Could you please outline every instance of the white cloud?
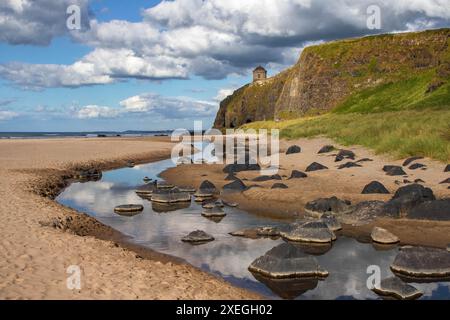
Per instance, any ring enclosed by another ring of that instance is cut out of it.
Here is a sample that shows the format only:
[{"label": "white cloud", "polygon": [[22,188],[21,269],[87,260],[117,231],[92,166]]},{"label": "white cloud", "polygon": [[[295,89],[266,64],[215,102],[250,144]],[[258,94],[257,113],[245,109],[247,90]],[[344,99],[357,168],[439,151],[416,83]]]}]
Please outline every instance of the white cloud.
[{"label": "white cloud", "polygon": [[217,94],[214,100],[219,102],[223,100],[230,95],[232,95],[234,91],[234,89],[230,89],[224,88],[226,89],[220,89]]},{"label": "white cloud", "polygon": [[110,107],[94,105],[87,105],[76,111],[76,117],[80,119],[86,119],[107,118],[112,118],[116,117],[119,113],[119,111],[115,109],[110,108]]},{"label": "white cloud", "polygon": [[9,111],[4,111],[0,110],[0,121],[9,120],[14,118],[18,116],[19,116],[19,114],[15,112]]}]

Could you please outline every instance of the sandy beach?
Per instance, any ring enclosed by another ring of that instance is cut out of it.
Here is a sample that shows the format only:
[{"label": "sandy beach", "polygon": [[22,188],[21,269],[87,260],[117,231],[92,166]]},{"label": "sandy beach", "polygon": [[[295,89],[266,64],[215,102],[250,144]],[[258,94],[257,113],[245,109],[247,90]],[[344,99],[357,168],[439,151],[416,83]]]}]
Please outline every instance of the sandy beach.
[{"label": "sandy beach", "polygon": [[[161,160],[170,156],[171,144],[167,138],[156,137],[152,138],[89,138],[0,140],[0,215],[1,219],[0,230],[2,239],[0,243],[0,299],[224,299],[261,298],[255,294],[232,286],[223,280],[201,271],[176,259],[131,245],[116,231],[98,222],[86,215],[60,205],[51,199],[64,187],[75,169],[93,167],[104,170],[122,167],[130,160],[140,163]],[[71,265],[78,265],[81,269],[81,290],[69,290],[66,285],[67,269]],[[55,220],[59,227],[54,229]]]},{"label": "sandy beach", "polygon": [[[406,185],[405,179],[412,182],[419,178],[424,181],[423,185],[431,188],[437,198],[450,197],[450,191],[447,184],[439,184],[448,177],[448,173],[444,173],[445,164],[431,159],[420,159],[415,162],[427,165],[427,170],[416,170],[404,169],[408,177],[398,176],[388,176],[382,169],[384,165],[402,165],[404,159],[395,160],[385,155],[376,155],[369,150],[358,146],[347,147],[341,146],[326,138],[315,138],[280,142],[280,169],[278,173],[282,176],[282,181],[253,182],[252,179],[260,175],[260,171],[244,171],[236,174],[247,186],[260,185],[242,193],[224,196],[225,199],[238,202],[241,209],[256,214],[278,219],[291,220],[302,216],[304,206],[307,202],[320,198],[335,196],[342,199],[346,199],[356,203],[366,200],[389,200],[399,187]],[[400,219],[392,219],[382,218],[360,227],[345,225],[342,233],[366,240],[374,226],[384,227],[398,236],[402,244],[425,245],[445,248],[450,241],[450,222],[442,222]],[[199,186],[202,181],[209,180],[219,188],[231,181],[224,181],[223,165],[182,165],[165,171],[162,176],[171,183],[180,184],[191,184],[195,187]],[[325,145],[329,145],[353,151],[356,155],[356,160],[366,158],[374,160],[360,163],[361,167],[337,169],[338,166],[348,161],[334,162],[336,152],[317,154],[318,150]],[[309,172],[307,179],[288,179],[293,169],[302,171],[313,162],[317,162],[328,167],[328,170]],[[365,185],[374,180],[381,182],[390,192],[390,194],[360,194]],[[301,153],[286,155],[285,150],[292,145],[299,145],[302,149]],[[289,189],[270,189],[275,182],[281,182],[287,185]]]}]

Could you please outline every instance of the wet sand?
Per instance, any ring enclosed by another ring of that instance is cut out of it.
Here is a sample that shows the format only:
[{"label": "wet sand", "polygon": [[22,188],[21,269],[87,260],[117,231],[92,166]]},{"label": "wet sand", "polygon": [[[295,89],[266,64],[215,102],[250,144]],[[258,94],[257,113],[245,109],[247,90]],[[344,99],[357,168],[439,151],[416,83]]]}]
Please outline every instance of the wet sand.
[{"label": "wet sand", "polygon": [[[235,201],[240,204],[240,208],[255,214],[267,216],[278,219],[291,220],[302,216],[304,206],[307,202],[318,198],[336,196],[342,199],[347,199],[355,203],[366,200],[389,200],[399,187],[406,185],[402,180],[406,179],[412,182],[417,179],[425,181],[424,185],[431,188],[437,198],[450,197],[450,191],[447,184],[439,183],[449,177],[449,173],[443,173],[446,164],[429,159],[421,159],[414,162],[427,165],[427,170],[403,168],[409,177],[389,176],[382,170],[384,165],[402,165],[404,159],[396,160],[385,155],[376,155],[369,150],[358,146],[348,147],[340,146],[327,138],[314,138],[280,142],[280,169],[278,173],[283,177],[283,181],[273,180],[262,182],[253,182],[252,179],[260,175],[259,171],[249,171],[237,173],[237,177],[244,180],[246,186],[257,185],[261,187],[252,188],[244,193],[224,196],[225,199]],[[361,238],[367,238],[374,226],[381,226],[396,234],[404,244],[425,245],[445,248],[450,241],[450,222],[436,222],[401,219],[388,219],[384,218],[360,227],[344,226],[343,233]],[[223,179],[227,175],[222,172],[223,165],[199,165],[182,165],[165,171],[162,176],[171,183],[198,187],[203,180],[211,180],[218,188],[230,182]],[[353,160],[334,161],[336,152],[316,154],[323,145],[331,144],[338,148],[352,150],[356,155],[356,159],[369,158],[374,161],[360,163],[361,167],[337,169],[337,166]],[[287,179],[293,170],[305,171],[306,167],[313,162],[317,162],[328,167],[328,170],[308,172],[308,177],[303,179]],[[379,194],[364,195],[360,193],[365,185],[374,180],[381,182],[392,193],[387,195]],[[290,146],[295,144],[301,146],[303,152],[285,156],[284,151]],[[269,189],[276,182],[281,182],[287,185],[289,189]]]},{"label": "wet sand", "polygon": [[[88,216],[57,204],[52,198],[67,185],[76,169],[95,167],[104,170],[122,167],[130,160],[140,163],[162,160],[169,157],[172,145],[167,138],[156,137],[152,138],[89,138],[0,140],[0,235],[0,299],[240,299],[244,298],[257,299],[258,295],[232,286],[223,280],[201,271],[175,258],[146,249],[131,245],[123,235]],[[67,269],[71,265],[78,265],[81,269],[81,290],[69,290],[66,285]]]}]

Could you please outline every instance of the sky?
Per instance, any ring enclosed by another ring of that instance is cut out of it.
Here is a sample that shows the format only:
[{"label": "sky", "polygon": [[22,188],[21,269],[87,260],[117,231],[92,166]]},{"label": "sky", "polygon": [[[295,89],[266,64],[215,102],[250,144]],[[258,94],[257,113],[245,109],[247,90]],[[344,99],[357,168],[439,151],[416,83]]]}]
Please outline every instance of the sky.
[{"label": "sky", "polygon": [[221,100],[241,86],[251,81],[251,71],[260,64],[267,69],[270,76],[296,63],[304,47],[332,40],[383,33],[417,31],[450,26],[450,0],[175,0],[171,1],[139,0],[128,1],[112,0],[0,0],[0,131],[100,131],[193,129],[195,119],[203,121],[204,128],[209,128],[213,122]]}]

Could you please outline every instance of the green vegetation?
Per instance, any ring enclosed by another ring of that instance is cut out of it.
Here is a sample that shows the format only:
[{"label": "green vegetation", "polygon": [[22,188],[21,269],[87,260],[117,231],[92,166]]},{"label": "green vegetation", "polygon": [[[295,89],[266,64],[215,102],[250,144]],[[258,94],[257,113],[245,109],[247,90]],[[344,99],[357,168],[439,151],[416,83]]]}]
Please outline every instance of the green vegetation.
[{"label": "green vegetation", "polygon": [[277,122],[273,121],[257,122],[246,125],[243,127],[256,129],[263,128],[269,129],[276,128],[281,129],[281,138],[293,139],[302,137],[327,136],[344,145],[360,145],[371,148],[377,153],[388,153],[399,158],[416,155],[421,155],[446,162],[450,160],[450,107],[446,110],[401,111],[366,114],[353,113],[349,114],[328,114],[316,117],[306,118]]}]

